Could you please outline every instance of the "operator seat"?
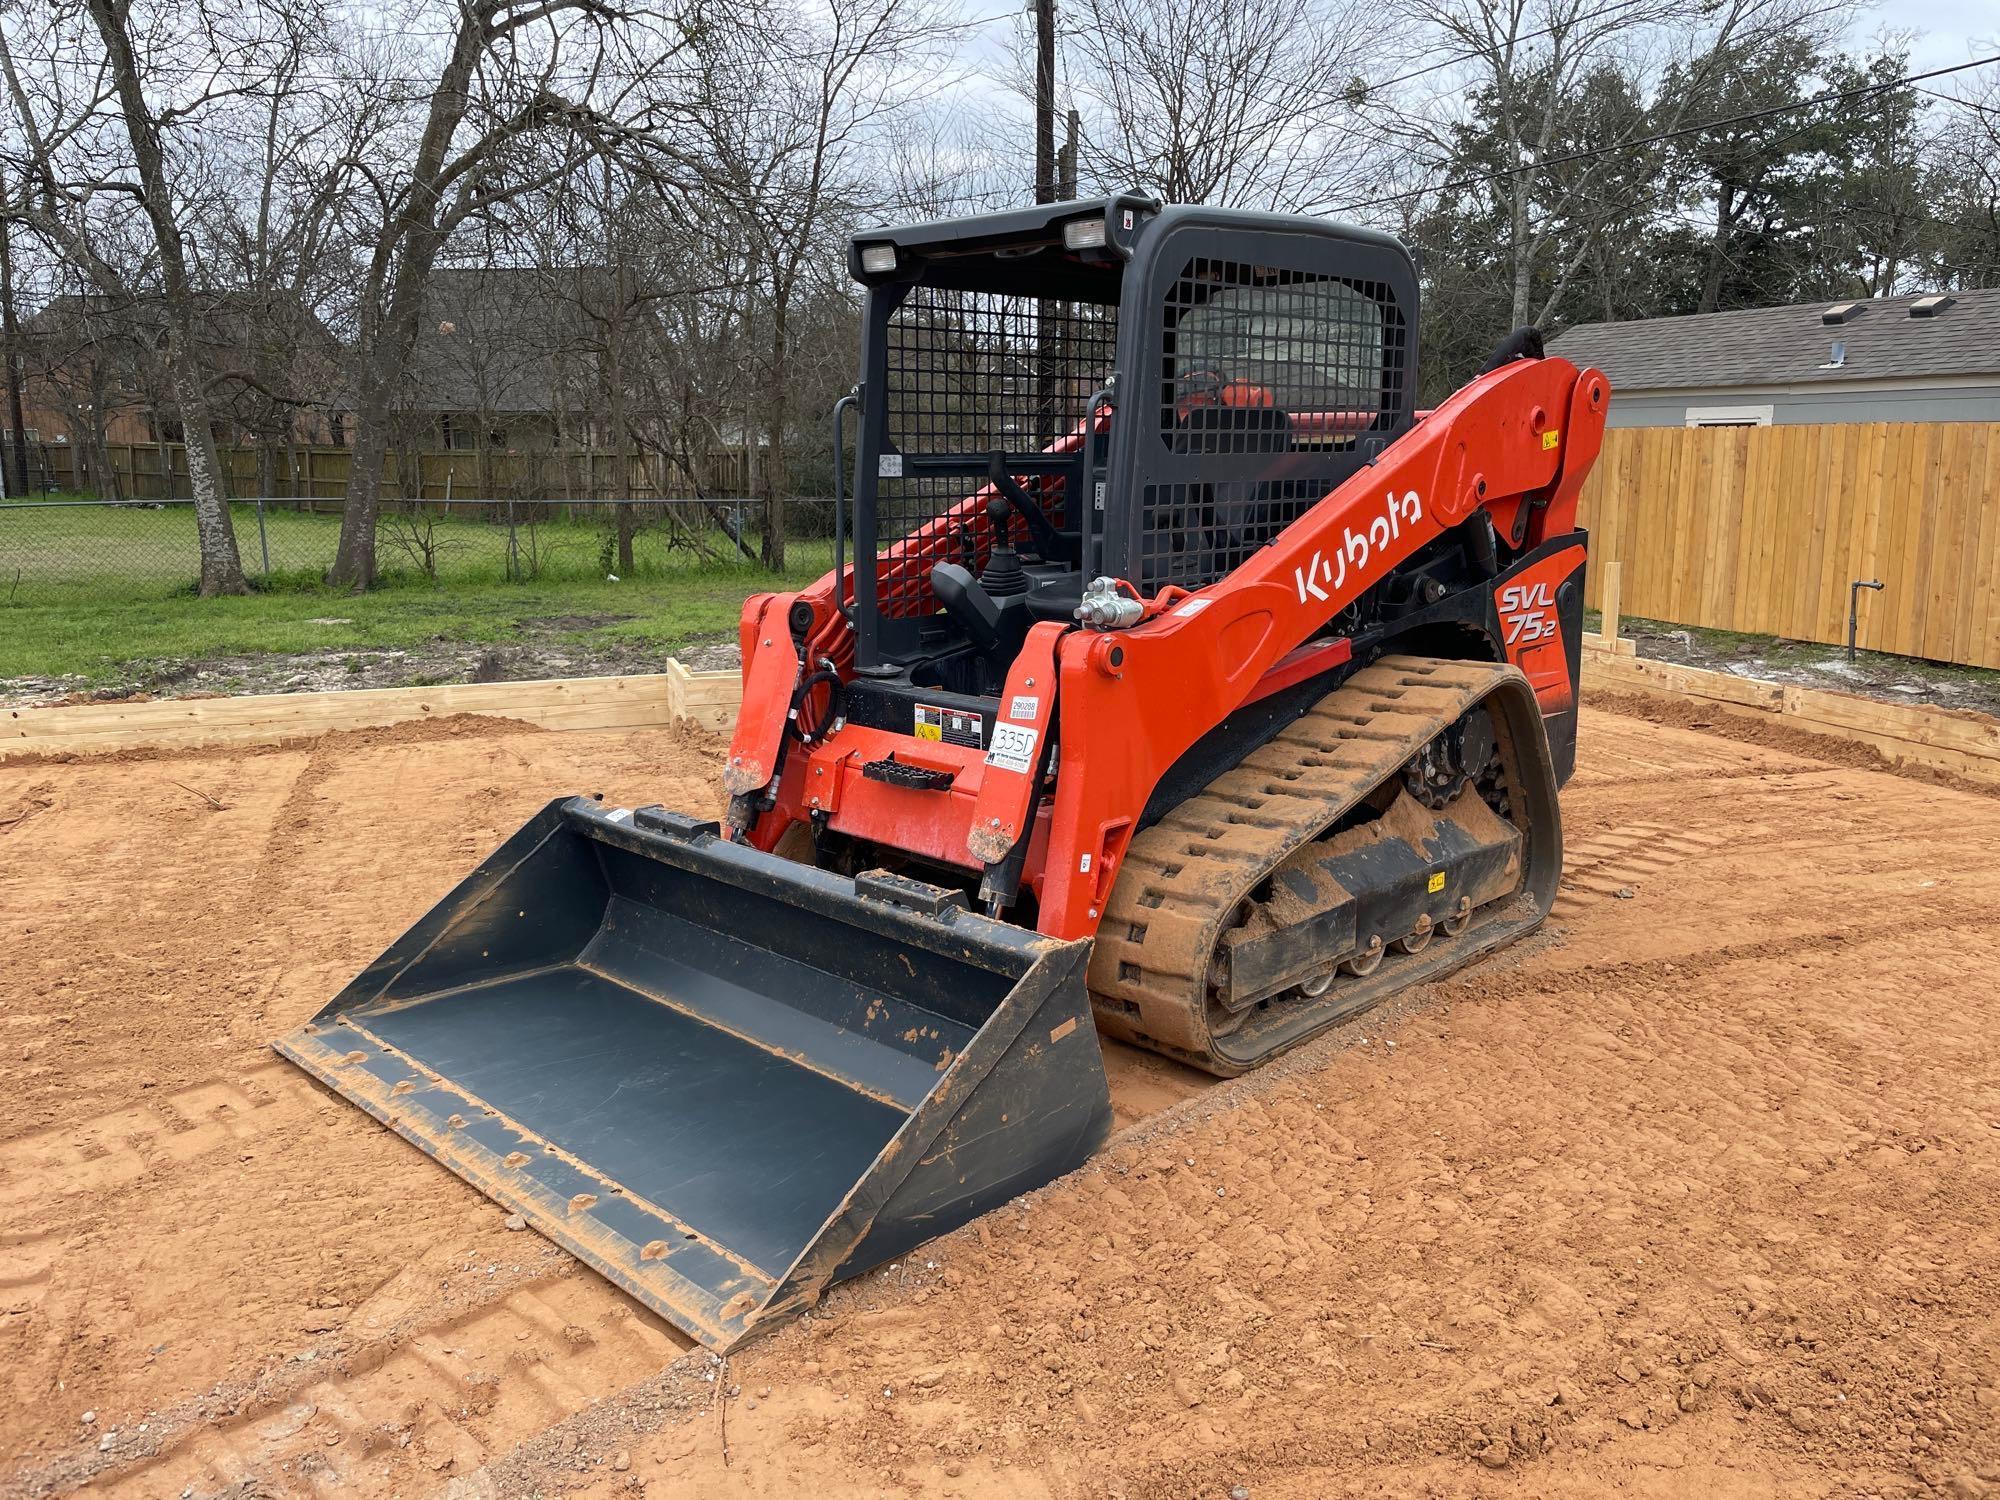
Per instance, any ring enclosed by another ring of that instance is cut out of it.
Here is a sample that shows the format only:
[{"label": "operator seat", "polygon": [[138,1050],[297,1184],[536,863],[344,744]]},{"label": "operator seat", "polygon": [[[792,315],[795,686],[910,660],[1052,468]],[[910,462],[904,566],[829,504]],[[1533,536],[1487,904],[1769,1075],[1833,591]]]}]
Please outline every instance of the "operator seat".
[{"label": "operator seat", "polygon": [[[1293,422],[1268,388],[1245,381],[1216,378],[1212,388],[1191,393],[1177,402],[1172,448],[1177,454],[1242,455],[1248,469],[1255,468],[1254,457],[1293,451]],[[1218,576],[1234,569],[1279,532],[1290,518],[1267,481],[1246,480],[1190,486],[1185,504],[1175,516],[1173,551],[1199,551],[1208,559],[1202,571]]]}]

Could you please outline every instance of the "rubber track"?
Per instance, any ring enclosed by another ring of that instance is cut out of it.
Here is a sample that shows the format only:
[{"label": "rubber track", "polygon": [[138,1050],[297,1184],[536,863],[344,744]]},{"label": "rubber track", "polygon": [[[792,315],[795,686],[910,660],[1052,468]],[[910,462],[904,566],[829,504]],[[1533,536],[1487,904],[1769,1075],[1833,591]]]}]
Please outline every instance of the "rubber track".
[{"label": "rubber track", "polygon": [[1501,664],[1394,655],[1362,669],[1274,738],[1133,839],[1101,921],[1088,976],[1099,1030],[1222,1073],[1241,1073],[1245,1065],[1217,1057],[1209,1035],[1207,981],[1212,955],[1238,907],[1288,854],[1319,834],[1491,691],[1509,668]]}]

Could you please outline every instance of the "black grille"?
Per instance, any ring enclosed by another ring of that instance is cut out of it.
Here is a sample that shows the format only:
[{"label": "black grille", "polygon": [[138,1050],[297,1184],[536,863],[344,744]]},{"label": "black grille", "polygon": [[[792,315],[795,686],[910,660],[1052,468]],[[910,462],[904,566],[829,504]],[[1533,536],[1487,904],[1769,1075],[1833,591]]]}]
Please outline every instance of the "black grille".
[{"label": "black grille", "polygon": [[1155,401],[1157,435],[1164,452],[1145,468],[1158,481],[1142,488],[1137,561],[1146,591],[1171,583],[1194,589],[1216,581],[1281,532],[1376,451],[1405,408],[1410,356],[1408,331],[1393,288],[1384,282],[1207,257],[1187,259],[1165,298]]},{"label": "black grille", "polygon": [[1389,288],[1384,284],[1206,258],[1188,261],[1165,304],[1160,403],[1160,435],[1177,453],[1262,453],[1351,446],[1355,437],[1395,411],[1402,391],[1402,342],[1388,326],[1396,314]]},{"label": "black grille", "polygon": [[1146,523],[1141,535],[1141,570],[1148,593],[1168,584],[1199,589],[1232,571],[1326,495],[1333,484],[1322,478],[1284,481],[1233,481],[1145,486],[1141,500]]},{"label": "black grille", "polygon": [[901,452],[921,454],[1035,453],[1074,430],[1113,367],[1117,315],[1113,307],[918,286],[913,288],[888,321],[886,406],[889,440]]},{"label": "black grille", "polygon": [[[895,472],[900,457],[957,457],[969,464],[996,450],[1015,456],[1038,454],[1080,432],[1092,397],[1107,381],[1115,362],[1116,310],[1113,306],[918,286],[913,288],[888,319],[885,343],[885,449],[875,502],[876,541],[882,548],[911,536],[984,487],[983,474],[970,471],[943,475]],[[878,603],[883,614],[894,617],[933,611],[927,580],[929,562],[963,559],[977,571],[989,546],[985,517],[981,514],[934,528],[912,549],[923,556],[881,578]],[[1064,486],[1057,475],[1014,475],[1059,529],[1066,525]],[[1016,517],[1011,528],[1016,542],[1027,542],[1026,526]]]}]

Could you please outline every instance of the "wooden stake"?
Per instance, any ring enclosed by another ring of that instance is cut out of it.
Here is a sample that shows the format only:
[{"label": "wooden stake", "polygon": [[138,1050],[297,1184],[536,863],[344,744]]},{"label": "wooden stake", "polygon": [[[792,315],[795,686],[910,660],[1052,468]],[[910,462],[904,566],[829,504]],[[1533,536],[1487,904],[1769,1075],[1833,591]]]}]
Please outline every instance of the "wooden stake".
[{"label": "wooden stake", "polygon": [[1604,648],[1618,655],[1636,656],[1636,644],[1619,638],[1621,615],[1621,584],[1622,566],[1618,561],[1604,563],[1601,570],[1601,612],[1599,639]]}]

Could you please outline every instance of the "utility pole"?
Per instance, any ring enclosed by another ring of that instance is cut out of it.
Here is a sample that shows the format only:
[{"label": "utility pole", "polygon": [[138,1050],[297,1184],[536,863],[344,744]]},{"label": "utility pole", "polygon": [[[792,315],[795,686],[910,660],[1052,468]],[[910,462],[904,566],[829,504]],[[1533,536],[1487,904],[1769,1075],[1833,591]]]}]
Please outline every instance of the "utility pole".
[{"label": "utility pole", "polygon": [[1078,140],[1080,128],[1080,114],[1073,108],[1068,111],[1066,124],[1065,143],[1059,158],[1059,172],[1058,195],[1063,201],[1074,200],[1078,195]]},{"label": "utility pole", "polygon": [[12,270],[10,222],[0,214],[0,335],[5,339],[9,413],[12,431],[13,483],[4,489],[17,496],[24,496],[28,488],[27,451],[25,436],[21,362]]},{"label": "utility pole", "polygon": [[1041,203],[1055,202],[1057,195],[1057,170],[1055,140],[1055,79],[1056,57],[1054,0],[1036,0],[1037,53],[1035,87],[1035,202]]}]

